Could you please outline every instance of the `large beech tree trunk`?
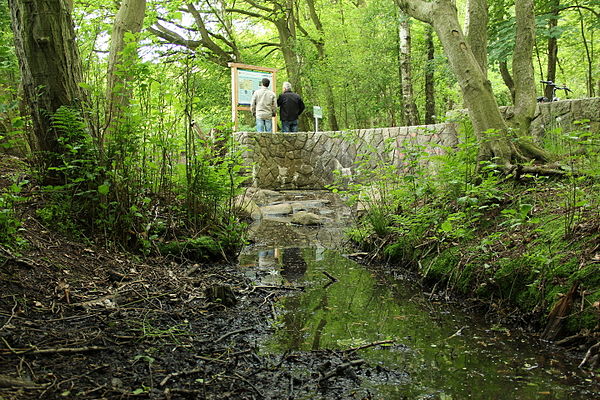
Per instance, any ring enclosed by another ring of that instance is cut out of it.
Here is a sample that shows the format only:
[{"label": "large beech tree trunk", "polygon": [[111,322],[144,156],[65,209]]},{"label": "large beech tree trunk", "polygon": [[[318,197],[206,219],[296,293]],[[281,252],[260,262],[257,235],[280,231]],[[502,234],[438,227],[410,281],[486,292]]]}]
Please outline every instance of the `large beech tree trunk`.
[{"label": "large beech tree trunk", "polygon": [[530,123],[535,113],[536,103],[536,91],[534,79],[534,71],[532,55],[533,49],[535,42],[535,25],[534,0],[518,0],[515,2],[516,34],[515,47],[513,53],[513,61],[512,65],[515,87],[514,113],[517,120],[518,127],[521,135],[524,136],[528,135]]},{"label": "large beech tree trunk", "polygon": [[487,0],[467,0],[467,8],[465,28],[465,32],[468,44],[469,44],[478,63],[481,66],[484,76],[487,76],[487,46],[488,36],[487,32],[488,18],[488,4]]},{"label": "large beech tree trunk", "polygon": [[42,152],[44,162],[49,166],[57,166],[59,161],[54,155],[61,152],[59,137],[60,133],[52,128],[52,116],[62,105],[80,109],[84,103],[84,92],[79,84],[83,81],[80,58],[75,40],[75,34],[70,12],[72,3],[66,0],[9,0],[16,51],[21,71],[25,100],[30,110],[36,142],[33,147]]},{"label": "large beech tree trunk", "polygon": [[135,36],[141,29],[145,14],[146,0],[122,0],[120,8],[115,18],[111,40],[108,63],[107,84],[107,91],[106,96],[107,100],[106,119],[106,130],[110,131],[120,119],[129,102],[131,95],[130,82],[134,77],[126,69],[120,66],[136,63],[137,57],[137,52],[123,52],[126,46]]},{"label": "large beech tree trunk", "polygon": [[545,153],[536,147],[524,142],[519,142],[518,148],[509,137],[507,126],[500,112],[489,82],[486,78],[478,62],[466,41],[458,20],[457,11],[451,0],[434,0],[430,2],[419,0],[396,0],[400,7],[407,13],[415,18],[432,25],[440,40],[453,71],[456,76],[476,134],[480,142],[479,155],[480,159],[490,160],[505,168],[512,168],[514,161],[524,159],[524,153],[532,157],[544,160]]}]

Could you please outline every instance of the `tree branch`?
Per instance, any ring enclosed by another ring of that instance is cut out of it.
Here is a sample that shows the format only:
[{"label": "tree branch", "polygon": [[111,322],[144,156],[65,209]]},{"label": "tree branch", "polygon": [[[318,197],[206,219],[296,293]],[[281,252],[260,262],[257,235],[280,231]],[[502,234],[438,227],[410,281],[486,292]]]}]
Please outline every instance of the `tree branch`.
[{"label": "tree branch", "polygon": [[397,5],[405,12],[414,18],[426,23],[432,23],[434,3],[428,2],[421,0],[396,0]]}]

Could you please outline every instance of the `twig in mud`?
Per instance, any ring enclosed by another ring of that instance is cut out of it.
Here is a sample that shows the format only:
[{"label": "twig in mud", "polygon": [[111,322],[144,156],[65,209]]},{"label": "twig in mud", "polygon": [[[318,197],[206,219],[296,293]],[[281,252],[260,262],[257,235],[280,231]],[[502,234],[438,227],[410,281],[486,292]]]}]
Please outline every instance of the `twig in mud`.
[{"label": "twig in mud", "polygon": [[194,355],[194,359],[195,358],[207,361],[214,362],[226,363],[228,361],[218,359],[216,358],[207,357],[198,355]]},{"label": "twig in mud", "polygon": [[265,398],[265,397],[259,389],[248,380],[242,376],[237,373],[234,373],[234,376],[238,378],[246,383],[252,387],[260,397],[261,398]]},{"label": "twig in mud", "polygon": [[332,282],[332,283],[334,282],[338,282],[338,279],[326,271],[322,271],[323,274],[329,278]]},{"label": "twig in mud", "polygon": [[225,334],[217,339],[214,343],[218,343],[230,336],[234,335],[235,334],[244,332],[249,331],[255,329],[251,327],[252,328],[245,328],[230,332]]},{"label": "twig in mud", "polygon": [[266,285],[257,285],[259,286],[254,286],[254,289],[266,289],[285,290],[298,290],[302,291],[305,290],[305,286],[276,286],[270,285],[272,286]]},{"label": "twig in mud", "polygon": [[578,368],[582,368],[588,361],[591,357],[593,353],[598,352],[598,351],[600,347],[600,342],[597,343],[589,348],[584,358],[579,365]]},{"label": "twig in mud", "polygon": [[343,352],[349,352],[351,353],[360,350],[384,344],[391,344],[395,342],[392,340],[382,340],[384,341],[379,341],[359,346],[356,347],[343,350]]},{"label": "twig in mud", "polygon": [[204,368],[196,368],[194,369],[181,371],[168,374],[159,384],[160,386],[164,386],[171,378],[183,375],[190,375],[192,374],[204,372]]},{"label": "twig in mud", "polygon": [[52,354],[75,353],[92,351],[103,350],[107,350],[107,347],[97,346],[85,346],[87,347],[71,348],[59,348],[37,349],[30,349],[22,351],[13,351],[12,354],[18,355],[41,354]]},{"label": "twig in mud", "polygon": [[9,325],[11,321],[16,315],[15,311],[18,305],[17,301],[15,300],[15,296],[13,296],[14,305],[12,309],[11,310],[11,315],[4,325],[1,328],[0,326],[0,331],[1,331]]},{"label": "twig in mud", "polygon": [[0,245],[0,253],[3,253],[4,257],[5,257],[19,264],[21,264],[31,268],[40,268],[42,265],[30,259],[26,258],[22,258],[15,255],[5,247]]},{"label": "twig in mud", "polygon": [[275,294],[275,292],[271,292],[273,293],[270,293],[266,296],[264,300],[261,304],[262,307],[265,303],[266,304],[270,297],[273,297]]},{"label": "twig in mud", "polygon": [[84,392],[78,393],[78,396],[86,396],[92,393],[96,392],[105,388],[109,385],[106,384],[104,384]]},{"label": "twig in mud", "polygon": [[457,336],[461,336],[462,334],[463,329],[464,329],[468,326],[464,326],[459,329],[453,334],[444,340],[448,340]]},{"label": "twig in mud", "polygon": [[8,376],[4,375],[0,375],[0,387],[9,388],[16,388],[37,389],[41,389],[46,387],[48,385],[42,385],[29,381],[19,378],[15,378]]},{"label": "twig in mud", "polygon": [[352,361],[341,364],[327,372],[320,378],[319,378],[317,382],[321,383],[331,378],[332,377],[341,373],[345,370],[350,367],[353,367],[361,365],[365,363],[365,360],[361,359],[356,359],[358,360],[352,360]]}]

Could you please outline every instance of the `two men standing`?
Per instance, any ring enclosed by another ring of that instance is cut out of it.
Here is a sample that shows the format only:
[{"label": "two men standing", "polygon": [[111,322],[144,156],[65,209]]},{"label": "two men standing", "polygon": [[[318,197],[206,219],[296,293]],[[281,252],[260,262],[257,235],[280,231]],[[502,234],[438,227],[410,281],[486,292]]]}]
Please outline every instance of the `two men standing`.
[{"label": "two men standing", "polygon": [[275,104],[275,95],[272,91],[268,89],[270,82],[268,78],[263,78],[261,82],[261,87],[255,91],[252,97],[251,108],[252,113],[256,118],[256,126],[257,132],[272,132],[272,122],[271,118],[276,115],[276,107],[279,106],[283,132],[298,132],[298,117],[304,111],[305,106],[300,96],[292,91],[292,85],[288,82],[283,82],[283,92],[278,98]]}]

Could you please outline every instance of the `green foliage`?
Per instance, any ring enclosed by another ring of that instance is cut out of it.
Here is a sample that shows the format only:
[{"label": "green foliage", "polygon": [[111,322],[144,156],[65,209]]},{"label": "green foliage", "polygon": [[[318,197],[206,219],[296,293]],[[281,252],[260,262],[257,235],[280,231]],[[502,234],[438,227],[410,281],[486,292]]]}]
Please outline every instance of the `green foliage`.
[{"label": "green foliage", "polygon": [[[580,282],[582,292],[590,292],[595,300],[598,296],[598,264],[589,259],[600,237],[596,228],[600,222],[597,184],[590,174],[579,174],[584,169],[589,172],[596,156],[594,135],[586,131],[576,132],[564,137],[557,131],[559,145],[553,148],[564,156],[562,161],[569,167],[565,179],[554,181],[530,175],[522,177],[527,183],[510,181],[496,173],[497,166],[491,163],[477,164],[476,151],[478,147],[468,124],[461,124],[461,141],[456,148],[445,149],[444,155],[431,157],[417,147],[404,148],[404,168],[399,171],[391,167],[388,159],[365,152],[364,171],[369,171],[343,190],[342,182],[336,188],[352,202],[366,204],[364,215],[350,231],[349,238],[379,256],[416,269],[428,281],[434,282],[437,288],[493,298],[495,303],[503,306],[520,308],[523,312],[548,313],[561,295],[567,292],[574,282]],[[588,299],[568,318],[567,325],[571,332],[585,328],[592,329],[598,321],[592,300]]]},{"label": "green foliage", "polygon": [[59,161],[52,167],[38,169],[38,175],[45,176],[44,181],[52,180],[55,184],[44,186],[43,190],[47,197],[47,202],[44,207],[37,210],[38,214],[47,225],[64,233],[77,234],[81,224],[88,225],[92,222],[98,200],[97,181],[102,173],[98,165],[98,154],[94,144],[87,132],[87,128],[78,111],[67,107],[60,107],[52,117],[52,127],[57,136],[60,152],[50,156]]},{"label": "green foliage", "polygon": [[209,236],[200,236],[200,237],[166,243],[158,246],[161,254],[173,256],[193,261],[199,261],[203,262],[218,259],[221,255],[221,249],[219,243],[213,238]]},{"label": "green foliage", "polygon": [[1,192],[0,193],[0,244],[5,244],[10,245],[19,243],[18,231],[21,225],[21,224],[15,212],[15,204],[23,199],[20,195],[22,185],[26,182],[22,182],[18,184],[13,184]]}]

